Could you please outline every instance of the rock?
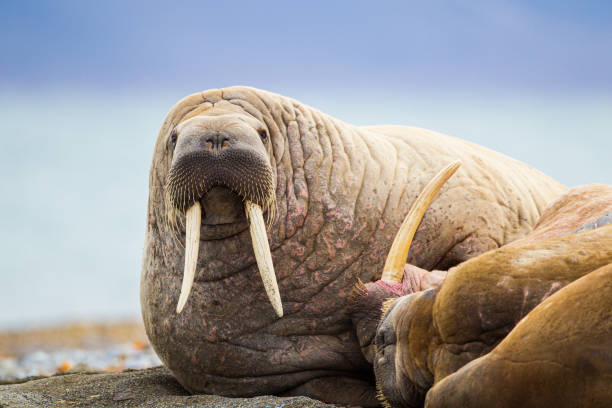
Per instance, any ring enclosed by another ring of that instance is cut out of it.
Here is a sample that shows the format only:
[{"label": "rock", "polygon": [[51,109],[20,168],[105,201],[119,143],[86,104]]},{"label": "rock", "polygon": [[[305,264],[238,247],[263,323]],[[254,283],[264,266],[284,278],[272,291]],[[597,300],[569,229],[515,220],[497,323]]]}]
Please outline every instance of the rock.
[{"label": "rock", "polygon": [[252,398],[230,398],[211,395],[191,395],[184,390],[164,366],[141,370],[129,370],[118,373],[94,372],[78,372],[31,380],[9,385],[0,385],[0,408],[19,407],[106,407],[110,408],[129,407],[150,407],[154,408],[175,407],[222,408],[258,407],[265,408],[322,407],[334,407],[334,406],[304,397],[288,397],[260,396]]}]

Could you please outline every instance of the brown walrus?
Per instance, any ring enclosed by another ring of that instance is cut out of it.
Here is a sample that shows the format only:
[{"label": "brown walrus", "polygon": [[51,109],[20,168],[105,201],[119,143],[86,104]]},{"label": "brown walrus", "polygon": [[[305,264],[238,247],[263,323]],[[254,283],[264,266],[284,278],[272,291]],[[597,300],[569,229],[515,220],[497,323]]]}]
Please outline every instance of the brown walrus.
[{"label": "brown walrus", "polygon": [[612,406],[612,263],[586,275],[560,290],[540,304],[518,323],[505,339],[488,354],[471,362],[453,374],[441,380],[427,393],[425,408],[466,408],[487,407],[510,408],[516,407],[531,408],[549,407],[562,408],[604,408]]},{"label": "brown walrus", "polygon": [[243,86],[196,93],[176,103],[164,120],[156,142],[150,174],[149,201],[141,283],[142,314],[149,339],[163,362],[189,391],[246,397],[261,394],[300,394],[343,404],[375,405],[371,367],[361,353],[347,310],[349,295],[357,279],[368,282],[379,277],[383,261],[405,213],[432,175],[452,160],[461,159],[463,165],[425,215],[421,228],[417,233],[407,261],[420,267],[444,269],[521,237],[532,229],[546,205],[565,192],[566,188],[527,165],[474,144],[423,129],[398,126],[355,127],[291,99]]},{"label": "brown walrus", "polygon": [[[416,275],[412,280],[429,285],[429,289],[389,301],[376,334],[373,360],[381,396],[391,406],[421,406],[429,389],[438,390],[430,405],[460,407],[468,398],[473,406],[510,406],[522,397],[509,398],[506,405],[480,405],[479,394],[493,402],[497,388],[510,395],[509,387],[522,396],[519,382],[508,385],[506,376],[489,364],[497,353],[478,360],[478,377],[474,377],[473,364],[460,368],[471,361],[490,352],[534,307],[568,284],[612,262],[612,225],[608,225],[612,211],[612,186],[591,185],[573,189],[547,209],[533,232],[514,243],[479,256],[450,269],[448,273],[437,271],[429,282],[420,279],[430,274],[417,268],[407,268],[408,274]],[[531,336],[524,346],[527,354],[537,362],[537,350],[545,350],[549,346],[542,336]],[[610,384],[610,366],[604,364],[590,372],[602,377],[593,384]],[[559,330],[574,331],[582,323],[559,316]],[[529,378],[538,377],[538,364],[524,364],[521,373]],[[522,353],[518,340],[504,341],[506,352]],[[569,376],[578,376],[581,372],[572,359]],[[450,384],[453,392],[464,385],[466,390],[458,396],[449,396]],[[544,406],[555,406],[556,399],[528,399],[524,401],[549,401]],[[520,335],[511,333],[509,337],[525,340],[525,328],[521,328]],[[553,347],[540,355],[550,357],[560,350]],[[555,389],[541,389],[541,395],[554,395]],[[452,373],[453,381],[440,383],[441,389],[436,384]],[[489,378],[486,386],[474,383],[485,377]],[[612,335],[605,323],[601,321],[601,330]],[[612,353],[612,348],[604,346],[600,353]],[[595,319],[603,316],[600,310],[592,313]],[[558,353],[555,361],[563,361],[565,357]],[[483,389],[472,396],[468,394],[479,387]],[[605,400],[593,399],[596,407]],[[581,343],[578,338],[573,344],[578,349]],[[486,371],[490,366],[492,371],[490,379]],[[579,396],[591,388],[583,387]],[[539,382],[543,388],[552,385]]]}]

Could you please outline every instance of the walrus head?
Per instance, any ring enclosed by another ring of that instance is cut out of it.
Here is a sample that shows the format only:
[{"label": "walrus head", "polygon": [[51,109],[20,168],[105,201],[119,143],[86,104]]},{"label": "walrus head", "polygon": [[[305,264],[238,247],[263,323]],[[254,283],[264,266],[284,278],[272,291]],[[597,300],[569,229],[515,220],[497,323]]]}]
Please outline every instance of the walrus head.
[{"label": "walrus head", "polygon": [[186,232],[185,249],[185,265],[182,288],[177,307],[177,313],[181,312],[187,301],[194,280],[200,239],[223,239],[245,230],[249,222],[254,252],[265,289],[277,315],[282,318],[283,313],[264,223],[263,213],[267,212],[270,221],[274,216],[276,179],[269,160],[266,146],[269,142],[268,131],[263,123],[250,116],[221,110],[213,114],[193,116],[179,123],[170,134],[168,142],[173,150],[172,160],[166,181],[165,194],[168,221],[176,228],[178,213],[185,213]]},{"label": "walrus head", "polygon": [[427,290],[388,300],[384,303],[381,320],[376,332],[375,342],[376,348],[373,364],[377,382],[378,395],[384,407],[398,406],[417,407],[422,406],[427,391],[433,382],[433,378],[428,369],[427,350],[431,333],[427,330],[431,324],[431,312],[437,291],[432,288]]}]

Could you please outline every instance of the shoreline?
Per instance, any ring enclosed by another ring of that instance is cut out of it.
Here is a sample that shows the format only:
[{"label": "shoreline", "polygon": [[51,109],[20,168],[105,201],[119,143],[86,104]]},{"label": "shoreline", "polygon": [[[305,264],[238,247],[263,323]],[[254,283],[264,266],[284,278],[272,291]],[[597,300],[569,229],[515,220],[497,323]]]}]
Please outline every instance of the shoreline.
[{"label": "shoreline", "polygon": [[149,343],[145,333],[143,324],[139,321],[121,320],[123,321],[101,323],[95,322],[74,322],[38,328],[32,328],[0,331],[0,358],[18,357],[36,350],[50,351],[65,348],[96,349],[122,343],[136,343],[142,347],[150,347]]},{"label": "shoreline", "polygon": [[5,332],[0,332],[0,383],[9,383],[31,377],[45,377],[65,373],[90,370],[112,372],[118,372],[128,369],[141,369],[161,365],[161,362],[148,342],[142,322],[137,321],[123,321],[112,323],[75,322],[62,325]]}]

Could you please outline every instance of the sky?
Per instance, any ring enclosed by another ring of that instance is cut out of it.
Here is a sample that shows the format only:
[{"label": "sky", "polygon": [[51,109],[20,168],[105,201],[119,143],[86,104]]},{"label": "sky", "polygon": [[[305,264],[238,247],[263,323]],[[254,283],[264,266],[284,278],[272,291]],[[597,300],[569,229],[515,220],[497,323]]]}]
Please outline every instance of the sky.
[{"label": "sky", "polygon": [[543,91],[611,91],[612,5],[609,1],[435,1],[426,2],[318,1],[298,2],[276,1],[178,1],[170,4],[164,1],[109,0],[104,2],[73,0],[39,2],[6,0],[0,6],[0,25],[2,56],[0,74],[3,84],[16,87],[100,88],[120,90],[127,88],[184,89],[188,91],[237,83],[291,90],[307,87],[349,89],[373,87],[448,91],[477,89]]},{"label": "sky", "polygon": [[80,319],[138,318],[138,287],[145,223],[149,163],[157,131],[166,112],[182,96],[205,89],[236,85],[249,85],[288,95],[357,126],[388,123],[420,126],[476,142],[526,162],[570,186],[596,182],[612,182],[612,1],[437,1],[421,2],[307,1],[231,1],[15,1],[0,1],[0,168],[3,193],[0,199],[0,310],[14,311],[0,315],[0,330]]}]

